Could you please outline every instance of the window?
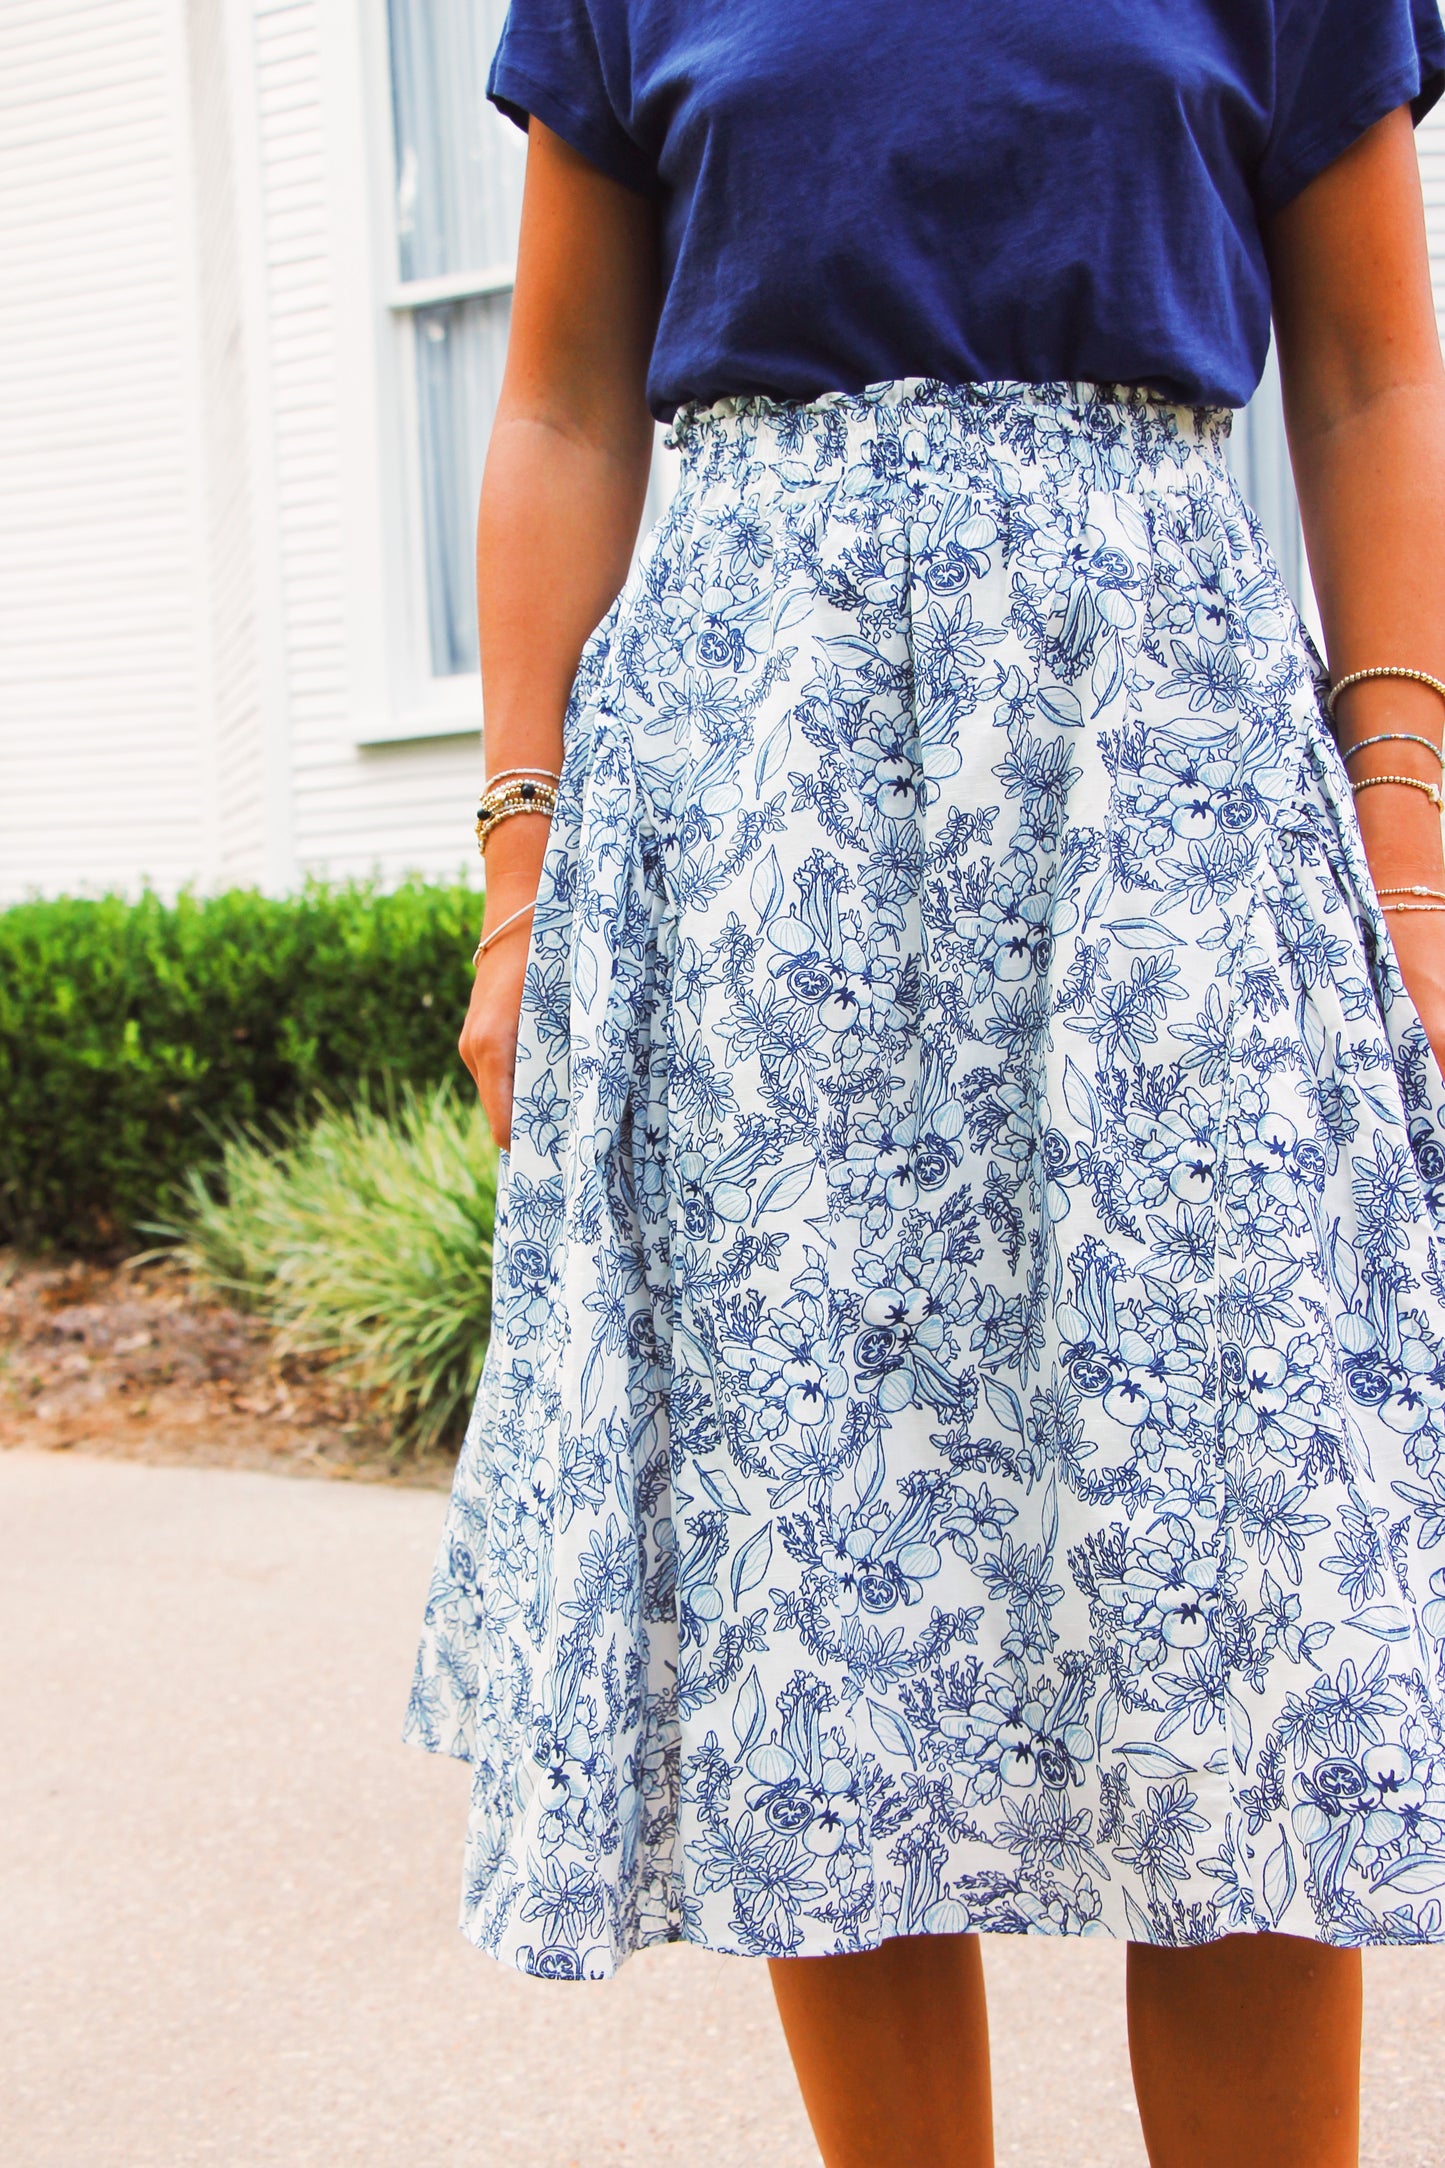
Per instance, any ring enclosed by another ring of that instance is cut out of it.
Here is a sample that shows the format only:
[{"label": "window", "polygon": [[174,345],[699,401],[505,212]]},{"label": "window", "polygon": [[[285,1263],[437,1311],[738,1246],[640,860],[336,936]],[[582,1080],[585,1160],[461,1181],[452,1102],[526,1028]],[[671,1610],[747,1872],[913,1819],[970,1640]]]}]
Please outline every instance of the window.
[{"label": "window", "polygon": [[1247,408],[1235,415],[1227,459],[1243,493],[1255,511],[1274,550],[1285,583],[1316,640],[1322,643],[1306,557],[1286,435],[1278,363],[1272,344],[1261,384]]},{"label": "window", "polygon": [[485,101],[486,72],[506,14],[505,0],[388,0],[395,176],[395,216],[398,281],[390,306],[412,337],[426,622],[431,674],[439,678],[462,676],[478,667],[473,565],[476,504],[489,428],[499,392],[508,331],[525,152],[525,138]]},{"label": "window", "polygon": [[[389,307],[412,346],[410,369],[403,369],[420,526],[427,667],[432,680],[463,679],[478,667],[474,566],[475,514],[487,440],[500,388],[508,334],[526,147],[525,136],[485,100],[485,81],[506,15],[506,0],[386,0],[394,156],[395,285]],[[656,456],[642,526],[645,534],[664,508],[676,469],[672,459]]]}]

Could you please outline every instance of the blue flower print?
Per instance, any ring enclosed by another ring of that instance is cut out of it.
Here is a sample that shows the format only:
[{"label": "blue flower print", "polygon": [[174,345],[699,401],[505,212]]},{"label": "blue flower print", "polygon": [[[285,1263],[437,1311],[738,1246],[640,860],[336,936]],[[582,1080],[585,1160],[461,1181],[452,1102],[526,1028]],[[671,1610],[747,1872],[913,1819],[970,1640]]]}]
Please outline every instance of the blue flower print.
[{"label": "blue flower print", "polygon": [[1269,1929],[1344,1945],[1445,1941],[1445,1087],[1401,982],[1319,699],[1319,665],[1221,455],[1226,421],[1129,390],[903,383],[800,405],[739,399],[677,417],[682,485],[579,667],[523,994],[512,1152],[499,1197],[493,1337],[431,1587],[408,1735],[472,1763],[462,1922],[477,1946],[539,1978],[599,1979],[645,1943],[682,1937],[746,1955],[825,1954],[931,1931],[1117,1936],[1170,1945]]}]

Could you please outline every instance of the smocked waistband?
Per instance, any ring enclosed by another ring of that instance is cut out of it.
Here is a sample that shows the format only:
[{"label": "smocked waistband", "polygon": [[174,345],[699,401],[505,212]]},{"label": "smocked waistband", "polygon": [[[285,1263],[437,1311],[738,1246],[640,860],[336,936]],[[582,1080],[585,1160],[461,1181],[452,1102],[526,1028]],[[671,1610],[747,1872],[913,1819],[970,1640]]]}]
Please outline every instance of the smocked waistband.
[{"label": "smocked waistband", "polygon": [[993,437],[1013,429],[1080,437],[1099,449],[1127,456],[1130,447],[1150,465],[1167,445],[1182,451],[1196,448],[1222,459],[1234,416],[1230,408],[1182,406],[1144,387],[1083,382],[1029,383],[1007,381],[952,384],[920,377],[880,382],[857,392],[827,391],[810,400],[784,400],[761,395],[728,396],[707,404],[695,402],[680,407],[671,426],[671,442],[686,456],[712,438],[739,434],[777,439],[782,447],[822,430],[887,431],[915,424],[942,429],[959,428]]}]

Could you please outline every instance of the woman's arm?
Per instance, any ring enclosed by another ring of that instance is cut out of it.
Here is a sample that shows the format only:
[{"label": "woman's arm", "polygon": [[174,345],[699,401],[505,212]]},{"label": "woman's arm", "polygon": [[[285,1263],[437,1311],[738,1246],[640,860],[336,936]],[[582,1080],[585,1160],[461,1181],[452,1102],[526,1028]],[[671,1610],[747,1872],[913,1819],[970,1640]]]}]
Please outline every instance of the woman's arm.
[{"label": "woman's arm", "polygon": [[[658,306],[655,214],[647,200],[611,181],[535,120],[531,121],[516,284],[506,369],[486,462],[478,521],[477,572],[487,775],[522,766],[560,768],[564,712],[583,645],[623,585],[637,533],[649,472],[654,428],[643,394]],[[499,1144],[510,1144],[512,1074],[527,945],[525,918],[481,958],[459,1046]],[[486,846],[487,918],[494,926],[532,899],[537,888],[548,830],[541,818],[519,815],[500,824]]]},{"label": "woman's arm", "polygon": [[[1407,665],[1445,679],[1445,376],[1432,301],[1421,189],[1409,115],[1403,108],[1381,121],[1274,218],[1269,235],[1275,313],[1289,437],[1310,563],[1333,679],[1379,664]],[[1362,793],[1355,803],[1376,888],[1420,884],[1445,891],[1440,814],[1420,791],[1388,785]],[[1343,694],[1336,721],[1342,747],[1387,730],[1419,733],[1439,745],[1445,732],[1445,704],[1428,687],[1380,679]],[[1388,917],[1402,973],[1442,1067],[1445,1063],[1445,916],[1420,911]],[[1441,767],[1423,747],[1396,742],[1372,748],[1349,761],[1351,780],[1392,772],[1440,784]]]}]

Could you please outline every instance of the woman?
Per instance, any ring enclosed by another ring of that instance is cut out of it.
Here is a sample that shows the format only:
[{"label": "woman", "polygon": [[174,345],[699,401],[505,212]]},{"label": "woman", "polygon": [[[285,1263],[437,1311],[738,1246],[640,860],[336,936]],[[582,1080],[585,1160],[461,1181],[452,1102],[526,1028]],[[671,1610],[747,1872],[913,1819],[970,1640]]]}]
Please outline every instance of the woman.
[{"label": "woman", "polygon": [[[488,925],[461,1048],[510,1163],[499,1230],[495,1335],[431,1596],[410,1732],[476,1765],[463,1922],[477,1944],[536,1974],[596,1978],[646,1941],[679,1937],[764,1956],[827,2168],[991,2160],[980,1930],[1127,1937],[1133,2068],[1155,2168],[1355,2160],[1362,1944],[1445,1939],[1445,1740],[1440,1683],[1445,1515],[1445,878],[1439,804],[1445,682],[1445,402],[1410,124],[1440,93],[1445,45],[1433,0],[1171,0],[1170,6],[921,10],[890,0],[515,0],[490,87],[531,133],[512,342],[479,513]],[[1272,308],[1331,691],[1221,456],[1228,416],[1259,380]],[[655,414],[674,415],[682,484],[627,585]]]}]

